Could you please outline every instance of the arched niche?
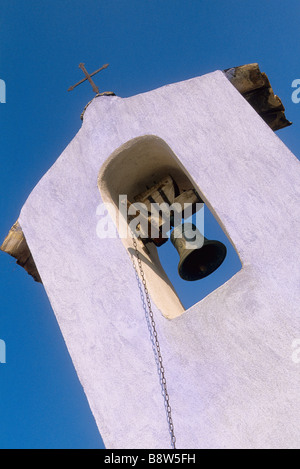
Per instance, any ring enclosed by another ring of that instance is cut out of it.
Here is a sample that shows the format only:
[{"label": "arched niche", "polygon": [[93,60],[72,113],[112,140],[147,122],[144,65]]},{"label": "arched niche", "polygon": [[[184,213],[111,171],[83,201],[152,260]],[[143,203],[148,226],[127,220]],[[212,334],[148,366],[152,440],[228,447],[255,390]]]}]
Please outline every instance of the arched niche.
[{"label": "arched niche", "polygon": [[[168,175],[172,177],[176,183],[180,192],[194,189],[203,200],[201,192],[175,154],[165,141],[155,135],[146,135],[131,140],[116,149],[101,167],[98,178],[98,185],[103,202],[107,205],[109,211],[118,229],[122,234],[121,239],[130,256],[135,256],[131,235],[124,237],[127,227],[127,220],[119,211],[119,197],[125,194],[131,203],[137,195],[142,193]],[[147,285],[152,299],[165,317],[171,319],[180,316],[185,310],[179,298],[173,285],[162,266],[159,257],[157,247],[152,243],[145,244],[138,240],[138,249],[147,281]],[[174,257],[177,254],[174,249]]]}]

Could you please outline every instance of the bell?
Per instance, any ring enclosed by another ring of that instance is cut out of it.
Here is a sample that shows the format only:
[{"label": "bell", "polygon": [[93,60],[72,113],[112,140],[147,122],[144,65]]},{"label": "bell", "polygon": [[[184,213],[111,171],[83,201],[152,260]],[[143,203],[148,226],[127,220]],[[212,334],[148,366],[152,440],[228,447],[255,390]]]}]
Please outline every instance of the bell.
[{"label": "bell", "polygon": [[202,279],[213,273],[223,262],[226,256],[227,250],[225,245],[219,241],[209,240],[203,236],[193,223],[185,223],[179,227],[176,227],[172,233],[171,238],[172,243],[178,251],[180,258],[178,269],[179,274],[182,279],[189,281],[194,281]]}]

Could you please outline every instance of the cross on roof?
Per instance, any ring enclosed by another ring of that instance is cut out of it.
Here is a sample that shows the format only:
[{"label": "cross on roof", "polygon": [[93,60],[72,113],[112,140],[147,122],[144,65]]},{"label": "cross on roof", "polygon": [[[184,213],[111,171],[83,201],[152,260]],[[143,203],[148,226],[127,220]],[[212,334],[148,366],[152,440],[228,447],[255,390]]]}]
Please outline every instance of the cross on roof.
[{"label": "cross on roof", "polygon": [[93,90],[96,94],[99,94],[100,93],[98,88],[95,84],[91,77],[95,75],[104,69],[106,69],[109,65],[110,64],[106,64],[102,66],[102,67],[91,74],[88,73],[83,63],[81,63],[79,64],[79,68],[81,68],[84,73],[86,77],[76,84],[72,86],[67,90],[70,91],[71,91],[76,87],[84,82],[88,80],[92,86]]}]

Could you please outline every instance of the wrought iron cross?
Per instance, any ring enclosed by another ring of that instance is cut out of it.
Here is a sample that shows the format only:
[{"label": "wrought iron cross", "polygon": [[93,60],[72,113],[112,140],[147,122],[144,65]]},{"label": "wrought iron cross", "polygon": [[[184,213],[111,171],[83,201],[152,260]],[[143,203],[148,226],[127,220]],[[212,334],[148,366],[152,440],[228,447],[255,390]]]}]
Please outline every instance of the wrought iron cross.
[{"label": "wrought iron cross", "polygon": [[95,75],[104,69],[106,69],[109,65],[110,64],[106,64],[102,66],[102,67],[91,74],[88,73],[83,63],[81,63],[79,64],[79,68],[81,68],[84,73],[86,77],[76,84],[68,89],[68,91],[71,91],[76,87],[84,82],[88,80],[90,83],[95,93],[98,94],[100,93],[98,88],[95,84],[91,77]]}]

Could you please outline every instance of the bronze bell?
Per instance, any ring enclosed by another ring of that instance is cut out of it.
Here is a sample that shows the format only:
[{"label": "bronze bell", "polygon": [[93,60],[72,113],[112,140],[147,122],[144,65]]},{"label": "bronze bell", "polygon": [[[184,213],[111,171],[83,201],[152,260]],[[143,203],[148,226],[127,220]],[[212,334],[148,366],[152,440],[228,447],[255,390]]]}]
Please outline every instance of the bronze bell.
[{"label": "bronze bell", "polygon": [[179,227],[176,227],[172,233],[171,238],[172,243],[178,251],[180,258],[178,269],[179,274],[182,279],[189,281],[195,281],[206,277],[214,272],[223,262],[226,256],[227,250],[225,245],[219,241],[209,240],[203,236],[193,223],[185,223]]}]

